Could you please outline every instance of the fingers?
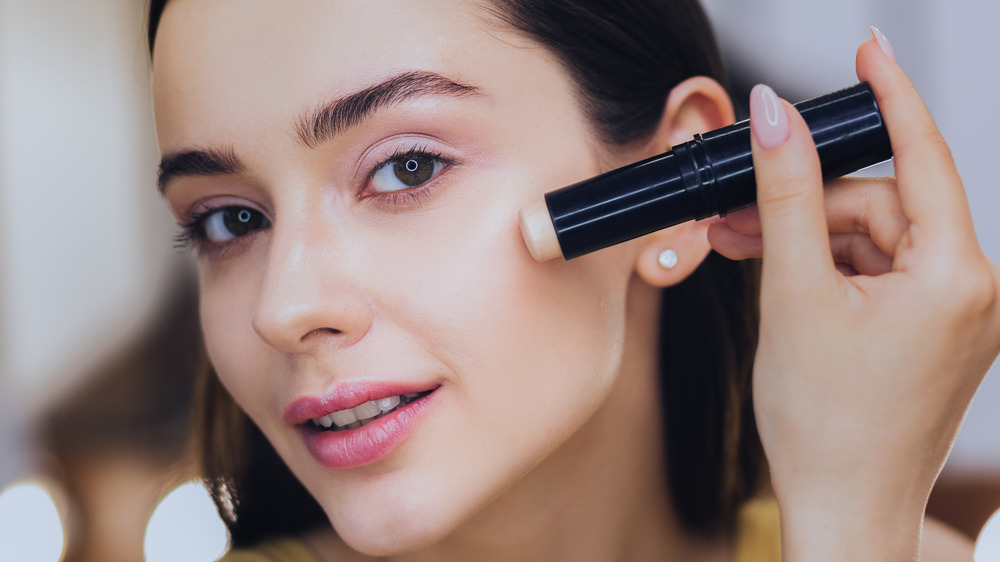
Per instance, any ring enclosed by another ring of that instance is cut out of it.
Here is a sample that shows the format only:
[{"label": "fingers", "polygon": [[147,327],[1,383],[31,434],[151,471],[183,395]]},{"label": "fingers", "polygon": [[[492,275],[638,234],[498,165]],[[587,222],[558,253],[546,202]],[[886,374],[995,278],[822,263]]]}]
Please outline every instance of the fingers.
[{"label": "fingers", "polygon": [[872,239],[862,234],[833,234],[830,238],[831,250],[836,264],[850,265],[858,274],[873,276],[887,273],[892,270],[892,259],[876,246]]},{"label": "fingers", "polygon": [[[899,181],[900,196],[906,217],[932,238],[949,237],[957,234],[974,239],[971,217],[962,185],[948,148],[923,102],[904,73],[892,57],[881,49],[877,40],[873,39],[862,44],[857,53],[857,71],[859,79],[870,83],[886,123],[893,149],[896,174]],[[873,34],[884,40],[873,27]]]},{"label": "fingers", "polygon": [[758,85],[751,91],[751,137],[757,187],[758,209],[762,228],[763,268],[762,273],[765,283],[771,282],[779,291],[783,288],[811,287],[832,278],[833,264],[827,232],[820,164],[813,140],[805,122],[792,106],[780,100],[768,86]]},{"label": "fingers", "polygon": [[[894,178],[842,178],[826,182],[824,192],[825,211],[828,231],[832,234],[858,233],[868,236],[885,256],[893,257],[903,234],[910,225],[904,214],[899,201]],[[737,233],[756,238],[761,232],[759,213],[756,207],[752,206],[729,214],[725,218],[725,224]],[[720,230],[714,236],[724,245],[732,237]]]},{"label": "fingers", "polygon": [[830,233],[857,233],[867,235],[883,254],[893,258],[904,233],[910,228],[910,222],[905,215],[897,191],[895,181],[891,178],[842,178],[828,183],[827,188],[826,209]]},{"label": "fingers", "polygon": [[741,234],[759,236],[761,231],[759,211],[756,205],[755,205],[727,214],[724,219],[724,223]]},{"label": "fingers", "polygon": [[[867,235],[859,233],[832,233],[829,237],[832,258],[838,270],[845,274],[880,275],[892,271],[892,259],[881,250]],[[763,244],[761,235],[747,234],[739,232],[727,224],[711,224],[708,233],[708,239],[713,249],[728,259],[739,260],[763,257]]]},{"label": "fingers", "polygon": [[710,224],[707,235],[710,246],[721,255],[731,260],[741,260],[762,257],[763,253],[762,239],[759,234],[749,234],[738,231],[726,223]]}]

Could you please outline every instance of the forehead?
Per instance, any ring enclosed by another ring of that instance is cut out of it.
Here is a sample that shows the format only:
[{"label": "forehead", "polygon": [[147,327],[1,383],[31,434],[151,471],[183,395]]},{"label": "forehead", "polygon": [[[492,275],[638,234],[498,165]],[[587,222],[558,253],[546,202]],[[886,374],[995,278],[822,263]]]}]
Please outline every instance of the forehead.
[{"label": "forehead", "polygon": [[530,79],[530,69],[524,66],[526,56],[537,60],[539,51],[518,35],[503,29],[478,2],[447,0],[218,0],[173,0],[167,4],[158,32],[154,62],[154,97],[158,131],[161,141],[189,142],[198,138],[197,123],[202,122],[216,132],[229,128],[245,131],[248,114],[261,126],[287,121],[289,116],[314,108],[318,102],[357,90],[391,75],[411,70],[432,70],[478,86],[486,82],[495,84]]}]

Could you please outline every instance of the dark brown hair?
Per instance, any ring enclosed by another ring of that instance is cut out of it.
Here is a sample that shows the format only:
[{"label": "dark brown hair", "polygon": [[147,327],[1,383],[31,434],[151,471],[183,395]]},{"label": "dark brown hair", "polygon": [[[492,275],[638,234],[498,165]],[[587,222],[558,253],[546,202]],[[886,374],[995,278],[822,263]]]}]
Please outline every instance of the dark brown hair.
[{"label": "dark brown hair", "polygon": [[[663,291],[660,332],[660,375],[669,488],[680,520],[689,531],[706,535],[731,531],[738,506],[758,490],[764,463],[752,411],[750,380],[757,333],[757,303],[758,268],[756,262],[731,262],[713,253],[685,282]],[[706,15],[696,0],[490,0],[490,11],[501,21],[552,51],[578,85],[578,98],[595,131],[610,148],[647,140],[659,123],[670,90],[686,78],[703,74],[724,83],[722,64]],[[328,521],[314,500],[290,472],[261,433],[231,399],[207,364],[202,377],[195,434],[207,484],[231,533],[234,546],[248,545],[268,535],[297,533]],[[167,0],[151,0],[147,40],[152,53],[158,24]]]}]

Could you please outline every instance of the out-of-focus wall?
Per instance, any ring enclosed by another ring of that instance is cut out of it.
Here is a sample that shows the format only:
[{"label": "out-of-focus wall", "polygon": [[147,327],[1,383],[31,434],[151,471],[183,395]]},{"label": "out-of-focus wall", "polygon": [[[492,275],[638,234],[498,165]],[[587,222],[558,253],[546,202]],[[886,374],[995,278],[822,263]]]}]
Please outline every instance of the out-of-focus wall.
[{"label": "out-of-focus wall", "polygon": [[[142,32],[143,0],[0,0],[0,398],[11,427],[24,426],[43,408],[79,384],[79,377],[135,335],[149,320],[179,258],[171,248],[172,222],[154,190],[156,156],[149,99],[147,60]],[[0,450],[0,473],[20,470],[13,466],[22,455]],[[20,438],[0,439],[0,447],[19,447]]]},{"label": "out-of-focus wall", "polygon": [[[784,98],[797,101],[857,82],[854,67],[856,47],[869,36],[868,26],[875,25],[891,40],[899,61],[925,99],[952,150],[967,189],[977,233],[985,252],[996,262],[1000,262],[1000,191],[996,171],[996,131],[1000,129],[1000,116],[995,99],[1000,83],[995,56],[1000,50],[1000,39],[994,25],[1000,18],[1000,4],[970,0],[839,0],[835,2],[803,2],[799,0],[702,0],[710,14],[733,74],[742,83],[767,82]],[[955,445],[946,475],[1000,475],[1000,364],[995,364],[979,391]]]}]

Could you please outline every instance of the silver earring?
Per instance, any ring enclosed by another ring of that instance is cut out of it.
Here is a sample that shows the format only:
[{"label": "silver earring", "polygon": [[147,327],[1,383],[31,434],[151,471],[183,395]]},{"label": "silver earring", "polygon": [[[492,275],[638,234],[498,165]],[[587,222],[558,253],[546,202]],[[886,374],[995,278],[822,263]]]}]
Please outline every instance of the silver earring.
[{"label": "silver earring", "polygon": [[672,269],[678,264],[678,257],[675,251],[671,249],[661,251],[658,257],[658,262],[660,266],[666,269]]}]

